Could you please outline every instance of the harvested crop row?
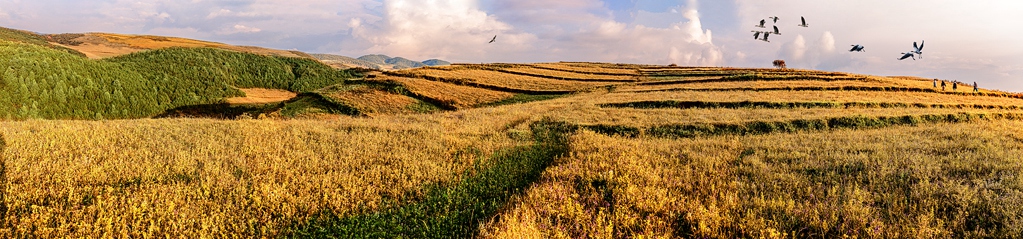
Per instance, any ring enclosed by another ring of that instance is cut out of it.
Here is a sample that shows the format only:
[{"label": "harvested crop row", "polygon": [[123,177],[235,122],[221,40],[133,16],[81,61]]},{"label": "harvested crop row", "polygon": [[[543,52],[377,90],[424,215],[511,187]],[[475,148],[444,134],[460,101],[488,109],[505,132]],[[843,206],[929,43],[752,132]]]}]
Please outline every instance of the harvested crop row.
[{"label": "harvested crop row", "polygon": [[619,108],[653,109],[670,108],[686,109],[699,108],[728,108],[732,109],[745,108],[765,108],[780,109],[803,108],[940,108],[963,109],[997,109],[1014,110],[1023,109],[1023,106],[1011,105],[958,104],[936,104],[889,102],[784,102],[752,101],[731,102],[683,101],[636,101],[638,102],[616,103],[601,104],[600,107]]},{"label": "harvested crop row", "polygon": [[730,89],[743,89],[750,88],[754,89],[761,88],[783,88],[787,87],[791,88],[804,87],[897,87],[902,86],[892,83],[876,82],[857,80],[755,80],[751,81],[735,80],[708,79],[706,82],[698,82],[694,83],[686,82],[671,82],[676,84],[652,85],[629,85],[616,87],[616,91],[631,92],[642,92],[665,91],[700,89],[712,90],[717,89],[725,90]]},{"label": "harvested crop row", "polygon": [[529,65],[536,68],[544,69],[585,74],[616,75],[621,76],[632,76],[639,75],[639,72],[635,69],[622,69],[614,68],[592,67],[586,67],[574,66],[558,63],[537,63]]},{"label": "harvested crop row", "polygon": [[422,102],[414,98],[400,94],[366,86],[358,86],[357,84],[355,88],[322,93],[324,96],[354,108],[364,114],[396,114],[417,113],[414,109],[417,104],[422,104]]},{"label": "harvested crop row", "polygon": [[699,123],[721,123],[736,124],[754,121],[787,121],[801,119],[832,118],[853,115],[876,117],[899,115],[953,114],[962,112],[977,113],[1018,113],[1023,111],[1019,110],[1003,109],[951,108],[787,108],[690,108],[686,109],[670,108],[646,109],[622,108],[604,108],[594,105],[580,107],[564,112],[553,113],[546,116],[558,121],[563,121],[583,125],[618,125],[634,127],[649,127],[659,125],[665,125]]},{"label": "harvested crop row", "polygon": [[633,76],[610,75],[588,74],[555,70],[551,70],[542,68],[526,67],[505,67],[503,68],[496,68],[495,70],[502,72],[522,75],[547,78],[559,80],[585,81],[608,82],[632,82],[637,81],[637,77]]},{"label": "harvested crop row", "polygon": [[980,105],[1023,106],[1023,100],[1014,98],[974,95],[955,95],[926,92],[865,91],[725,91],[672,91],[670,92],[659,92],[655,94],[647,93],[636,93],[618,92],[610,93],[598,98],[588,98],[588,102],[595,104],[600,104],[643,101],[730,101],[734,102],[749,101],[796,102],[802,101],[847,102],[861,101],[872,102],[897,102],[909,104],[975,104]]},{"label": "harvested crop row", "polygon": [[650,90],[633,90],[628,92],[642,93],[672,91],[865,91],[888,92],[919,92],[938,93],[952,95],[975,96],[1003,97],[1019,99],[1023,99],[1023,94],[1015,93],[989,92],[944,91],[939,89],[927,88],[919,88],[895,86],[832,86],[828,87],[818,86],[801,86],[797,87],[791,86],[785,87],[746,87],[724,88],[673,88]]},{"label": "harvested crop row", "polygon": [[894,127],[865,130],[821,131],[739,137],[729,136],[687,139],[635,138],[611,137],[583,130],[572,138],[572,153],[546,171],[538,183],[524,192],[516,204],[494,221],[483,226],[483,238],[574,238],[585,237],[608,238],[770,238],[774,237],[871,238],[921,237],[928,238],[965,238],[973,236],[1012,237],[1020,234],[1016,218],[1023,214],[1019,171],[1023,122],[1001,120]]},{"label": "harvested crop row", "polygon": [[725,135],[753,135],[775,133],[790,133],[800,131],[812,131],[842,129],[864,129],[908,125],[943,123],[954,123],[984,120],[1023,120],[1023,113],[1018,112],[964,113],[909,115],[879,116],[864,116],[858,115],[829,118],[801,119],[786,121],[753,121],[737,123],[707,123],[685,124],[669,124],[652,126],[647,128],[641,128],[618,125],[583,125],[582,127],[601,133],[612,135],[621,135],[634,137],[642,135],[671,138],[686,138]]},{"label": "harvested crop row", "polygon": [[458,109],[464,109],[473,107],[479,105],[503,100],[511,97],[515,94],[510,93],[479,88],[421,79],[389,76],[380,76],[372,80],[389,81],[394,81],[404,86],[414,94],[431,99],[451,107]]},{"label": "harvested crop row", "polygon": [[530,91],[521,93],[542,92],[570,92],[586,90],[601,86],[608,85],[607,83],[564,81],[554,80],[536,77],[518,75],[493,71],[469,69],[465,70],[449,71],[426,68],[404,71],[410,74],[426,76],[441,79],[452,82],[470,82],[519,90]]}]

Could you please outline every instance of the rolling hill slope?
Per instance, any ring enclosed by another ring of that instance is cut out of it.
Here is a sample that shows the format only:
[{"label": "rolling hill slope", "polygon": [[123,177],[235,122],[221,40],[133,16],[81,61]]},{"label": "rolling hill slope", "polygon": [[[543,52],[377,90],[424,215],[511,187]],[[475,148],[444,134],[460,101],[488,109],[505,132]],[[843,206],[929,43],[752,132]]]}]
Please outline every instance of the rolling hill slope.
[{"label": "rolling hill slope", "polygon": [[335,70],[314,60],[303,58],[275,57],[208,48],[169,48],[140,52],[98,61],[84,58],[59,50],[42,46],[4,40],[0,42],[0,67],[7,69],[0,78],[0,115],[5,119],[86,119],[150,117],[169,109],[185,106],[217,103],[228,97],[242,95],[236,88],[247,88],[251,87],[281,89],[297,92],[305,92],[340,83],[352,77],[352,73]]},{"label": "rolling hill slope", "polygon": [[80,34],[73,33],[69,34],[62,34],[46,35],[53,44],[72,49],[83,53],[91,59],[100,59],[119,56],[146,50],[162,49],[174,47],[195,48],[212,48],[263,55],[302,58],[314,58],[303,52],[271,49],[249,46],[236,46],[221,43],[174,37],[104,33],[86,33]]},{"label": "rolling hill slope", "polygon": [[[93,61],[49,46],[3,40],[0,48],[0,113],[11,112],[0,124],[1,189],[5,187],[0,214],[0,237],[205,237],[420,238],[424,237],[483,238],[1015,238],[1023,232],[1023,95],[990,89],[952,91],[934,87],[929,79],[808,70],[713,67],[688,67],[580,62],[521,64],[460,64],[389,71],[371,71],[362,76],[336,70],[310,59],[259,55],[211,48],[169,48]],[[216,108],[221,117],[147,118],[165,108],[209,103],[237,93],[237,87],[277,88],[296,92],[297,97],[285,102]],[[121,118],[126,120],[9,120],[63,118],[79,119]]]}]

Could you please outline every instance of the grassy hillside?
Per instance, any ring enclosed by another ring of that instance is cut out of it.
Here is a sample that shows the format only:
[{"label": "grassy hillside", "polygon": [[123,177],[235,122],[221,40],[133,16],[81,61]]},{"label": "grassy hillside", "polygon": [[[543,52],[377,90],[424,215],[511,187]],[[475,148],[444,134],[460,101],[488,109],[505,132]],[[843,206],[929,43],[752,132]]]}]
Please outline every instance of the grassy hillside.
[{"label": "grassy hillside", "polygon": [[259,47],[230,45],[222,43],[175,37],[105,33],[72,33],[70,34],[60,34],[46,35],[46,40],[77,51],[93,59],[101,59],[120,56],[141,51],[176,47],[193,48],[214,48],[238,52],[251,53],[260,55],[305,58],[313,59],[313,57],[303,52],[271,49]]},{"label": "grassy hillside", "polygon": [[429,60],[423,61],[422,63],[428,66],[444,66],[451,65],[451,62],[446,61],[437,59],[431,59]]},{"label": "grassy hillside", "polygon": [[8,41],[25,43],[54,49],[71,54],[84,57],[85,54],[69,48],[53,45],[48,43],[48,40],[45,36],[25,31],[19,30],[0,27],[0,39]]},{"label": "grassy hillside", "polygon": [[[1023,95],[984,89],[978,91],[945,91],[931,86],[929,80],[820,71],[701,67],[672,67],[602,63],[564,62],[560,63],[461,65],[375,73],[361,81],[331,86],[303,94],[283,106],[288,113],[333,104],[352,112],[329,119],[152,119],[105,121],[2,121],[0,129],[8,147],[0,153],[5,162],[3,210],[0,237],[201,237],[423,238],[639,238],[1017,238],[1023,232]],[[292,66],[288,61],[211,53],[169,52],[196,61],[158,61],[180,67],[151,67],[167,77],[198,76],[213,85],[242,84],[291,87],[279,67]],[[148,61],[143,56],[119,60],[81,63],[106,66],[99,76]],[[79,64],[68,54],[58,60],[18,63],[23,67]],[[417,102],[427,102],[449,111],[409,114]],[[260,69],[203,65],[213,63],[233,65],[236,61],[261,63]]]},{"label": "grassy hillside", "polygon": [[420,62],[413,61],[405,58],[399,57],[395,57],[386,60],[385,63],[389,64],[394,65],[394,69],[398,69],[415,68],[422,67],[426,66],[426,65]]},{"label": "grassy hillside", "polygon": [[0,77],[0,114],[5,119],[102,119],[150,117],[171,108],[192,105],[217,103],[225,97],[241,95],[234,87],[252,87],[282,89],[298,92],[305,92],[342,82],[347,78],[352,78],[351,74],[333,69],[310,59],[275,57],[204,48],[173,48],[142,52],[100,61],[90,60],[46,47],[0,40],[0,67],[6,69]]},{"label": "grassy hillside", "polygon": [[386,61],[391,58],[391,57],[384,55],[377,54],[373,54],[371,55],[367,55],[359,57],[356,59],[376,64],[387,64]]},{"label": "grassy hillside", "polygon": [[339,64],[346,67],[361,67],[363,68],[380,70],[381,66],[378,64],[349,57],[337,55],[325,54],[310,54],[314,57],[319,60],[323,61],[328,64]]}]

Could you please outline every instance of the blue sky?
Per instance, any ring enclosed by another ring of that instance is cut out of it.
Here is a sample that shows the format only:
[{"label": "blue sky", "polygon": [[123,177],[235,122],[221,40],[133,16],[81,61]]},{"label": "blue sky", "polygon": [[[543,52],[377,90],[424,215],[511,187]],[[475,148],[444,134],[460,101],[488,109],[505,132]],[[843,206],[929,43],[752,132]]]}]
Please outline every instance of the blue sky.
[{"label": "blue sky", "polygon": [[[790,67],[885,75],[909,75],[980,83],[981,86],[1019,92],[1023,90],[1023,46],[1016,31],[1023,19],[1016,11],[1023,8],[1023,1],[1005,0],[972,1],[952,0],[872,0],[850,1],[828,0],[669,0],[606,0],[306,0],[287,1],[267,0],[0,0],[0,26],[50,33],[81,32],[106,32],[178,36],[236,44],[357,56],[380,53],[420,60],[438,58],[458,62],[521,62],[584,61],[750,67],[769,67],[772,60],[785,59]],[[751,31],[756,22],[770,16],[779,16],[782,35],[771,37],[771,43],[753,40]],[[920,39],[927,42],[923,59],[900,61],[895,59]],[[851,44],[863,44],[868,52],[852,53],[847,51]],[[799,16],[805,16],[811,24],[809,28],[796,27]],[[497,44],[485,43],[495,35],[499,35]]]}]

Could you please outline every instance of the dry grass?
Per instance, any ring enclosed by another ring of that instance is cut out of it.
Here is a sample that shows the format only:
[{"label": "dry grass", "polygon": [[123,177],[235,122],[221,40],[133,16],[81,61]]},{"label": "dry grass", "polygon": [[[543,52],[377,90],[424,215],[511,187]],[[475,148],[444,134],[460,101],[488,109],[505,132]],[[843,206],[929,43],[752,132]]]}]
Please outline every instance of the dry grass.
[{"label": "dry grass", "polygon": [[357,86],[354,88],[334,91],[323,93],[323,95],[332,99],[337,102],[350,106],[357,109],[364,114],[374,115],[383,114],[401,114],[416,113],[413,109],[416,104],[420,103],[420,101],[411,97],[365,86]]},{"label": "dry grass", "polygon": [[908,238],[1017,237],[1023,230],[1018,218],[1023,215],[1023,184],[1018,173],[1021,169],[1018,155],[1023,154],[1023,123],[1007,121],[827,132],[674,140],[616,138],[585,132],[573,137],[572,153],[547,170],[539,182],[521,197],[513,208],[482,228],[486,237],[513,238],[617,238],[628,237],[767,238],[811,237]]},{"label": "dry grass", "polygon": [[470,127],[448,132],[445,126],[403,118],[391,118],[386,120],[363,121],[341,124],[337,121],[251,121],[180,120],[78,121],[42,121],[4,122],[0,131],[8,144],[2,155],[6,162],[6,202],[9,207],[0,235],[33,235],[41,237],[153,237],[163,235],[194,238],[227,236],[254,237],[276,237],[293,223],[301,222],[324,209],[343,215],[375,210],[384,199],[404,201],[419,197],[423,185],[457,181],[460,173],[485,159],[496,150],[516,144],[492,130],[477,132]]},{"label": "dry grass", "polygon": [[664,101],[668,100],[685,101],[702,101],[715,102],[722,101],[731,102],[754,101],[791,102],[893,102],[931,104],[968,104],[1016,106],[1023,106],[1023,99],[1000,97],[961,95],[952,95],[935,93],[913,92],[885,92],[863,91],[779,91],[711,92],[677,91],[668,91],[670,92],[643,93],[613,92],[593,99],[593,104],[647,101]]},{"label": "dry grass", "polygon": [[589,125],[617,125],[635,127],[646,127],[662,125],[704,123],[741,123],[757,121],[785,121],[799,119],[825,119],[846,116],[862,116],[869,117],[915,115],[970,113],[978,114],[982,113],[1023,112],[1016,110],[947,109],[943,108],[850,108],[846,109],[820,108],[766,109],[759,108],[747,109],[644,109],[618,108],[602,108],[594,106],[590,107],[579,107],[567,114],[560,113],[549,115],[551,118],[576,124]]},{"label": "dry grass", "polygon": [[[0,237],[246,237],[283,237],[326,212],[365,226],[394,225],[377,230],[405,231],[409,228],[427,228],[449,237],[437,221],[449,219],[449,206],[493,203],[480,217],[492,219],[478,226],[480,237],[521,238],[616,238],[645,237],[732,238],[951,238],[1018,237],[1023,234],[1023,161],[1023,123],[1017,119],[955,118],[899,124],[744,134],[739,126],[734,133],[672,138],[643,133],[631,138],[600,135],[578,126],[649,127],[673,125],[775,122],[860,116],[867,118],[932,115],[1023,113],[1019,110],[918,108],[730,108],[642,109],[603,107],[599,104],[645,101],[758,102],[859,102],[1023,106],[1023,100],[1004,97],[885,91],[726,91],[737,88],[818,87],[848,86],[930,88],[919,80],[799,70],[664,67],[594,63],[542,63],[535,66],[559,69],[530,72],[553,76],[569,74],[712,74],[724,72],[770,77],[775,80],[692,83],[658,86],[618,85],[604,90],[602,83],[557,80],[497,72],[466,65],[398,71],[446,81],[380,75],[363,84],[344,85],[317,93],[373,113],[373,118],[336,116],[331,120],[252,120],[230,121],[195,119],[0,122],[7,149],[0,154],[6,163],[5,217],[0,219]],[[534,139],[530,125],[543,119],[581,129],[568,138],[568,152],[543,169],[538,181],[522,178],[529,187],[498,188],[474,172],[504,151],[508,160],[528,153]],[[476,87],[472,84],[536,91],[580,91],[562,98],[484,108],[469,108],[511,97],[511,93]],[[419,102],[388,82],[398,82],[413,95],[448,103],[461,110],[432,114],[403,114]],[[478,201],[475,195],[513,195],[510,200]],[[499,193],[458,191],[450,187],[469,185],[470,190],[506,190]],[[712,78],[669,75],[684,80]],[[677,91],[635,92],[653,89],[681,89]],[[721,92],[688,91],[683,89],[717,89]],[[813,79],[776,79],[794,76]]]},{"label": "dry grass", "polygon": [[64,46],[73,49],[82,52],[91,59],[97,59],[113,57],[132,53],[144,50],[159,49],[173,47],[186,47],[190,48],[205,47],[214,48],[265,55],[272,55],[288,57],[309,58],[313,58],[305,53],[293,51],[279,50],[248,46],[237,46],[220,43],[183,38],[141,35],[114,34],[110,33],[87,33],[80,37],[72,39],[83,43],[76,46]]},{"label": "dry grass", "polygon": [[604,74],[627,75],[639,75],[639,72],[635,69],[607,68],[596,66],[591,66],[575,64],[557,63],[537,63],[535,64],[531,64],[531,66],[553,70],[587,74]]},{"label": "dry grass", "polygon": [[379,76],[371,80],[388,81],[392,81],[400,83],[413,93],[419,95],[442,102],[458,109],[467,109],[479,105],[498,101],[512,97],[512,93],[503,92],[434,81],[412,78],[385,76]]},{"label": "dry grass", "polygon": [[605,75],[581,73],[557,70],[553,70],[527,66],[515,66],[511,67],[499,68],[504,71],[529,75],[540,75],[554,78],[576,80],[593,80],[616,81],[634,81],[639,78],[635,76],[619,75]]},{"label": "dry grass", "polygon": [[485,70],[473,69],[456,68],[449,70],[444,70],[432,68],[421,68],[404,71],[408,73],[446,79],[453,82],[471,82],[486,85],[533,91],[581,91],[590,89],[601,86],[608,85],[607,83],[569,81],[555,80],[537,77],[526,76]]},{"label": "dry grass", "polygon": [[741,88],[746,89],[769,88],[802,87],[873,87],[902,86],[895,84],[888,84],[880,82],[848,80],[826,81],[788,80],[772,80],[770,81],[742,81],[720,82],[696,83],[669,84],[665,85],[636,85],[618,86],[615,90],[624,92],[635,91],[660,91],[677,90],[700,89],[730,89]]},{"label": "dry grass", "polygon": [[226,102],[230,104],[261,104],[281,102],[289,100],[296,97],[296,93],[284,90],[257,88],[241,88],[240,90],[245,93],[245,97],[234,97],[225,99]]}]

